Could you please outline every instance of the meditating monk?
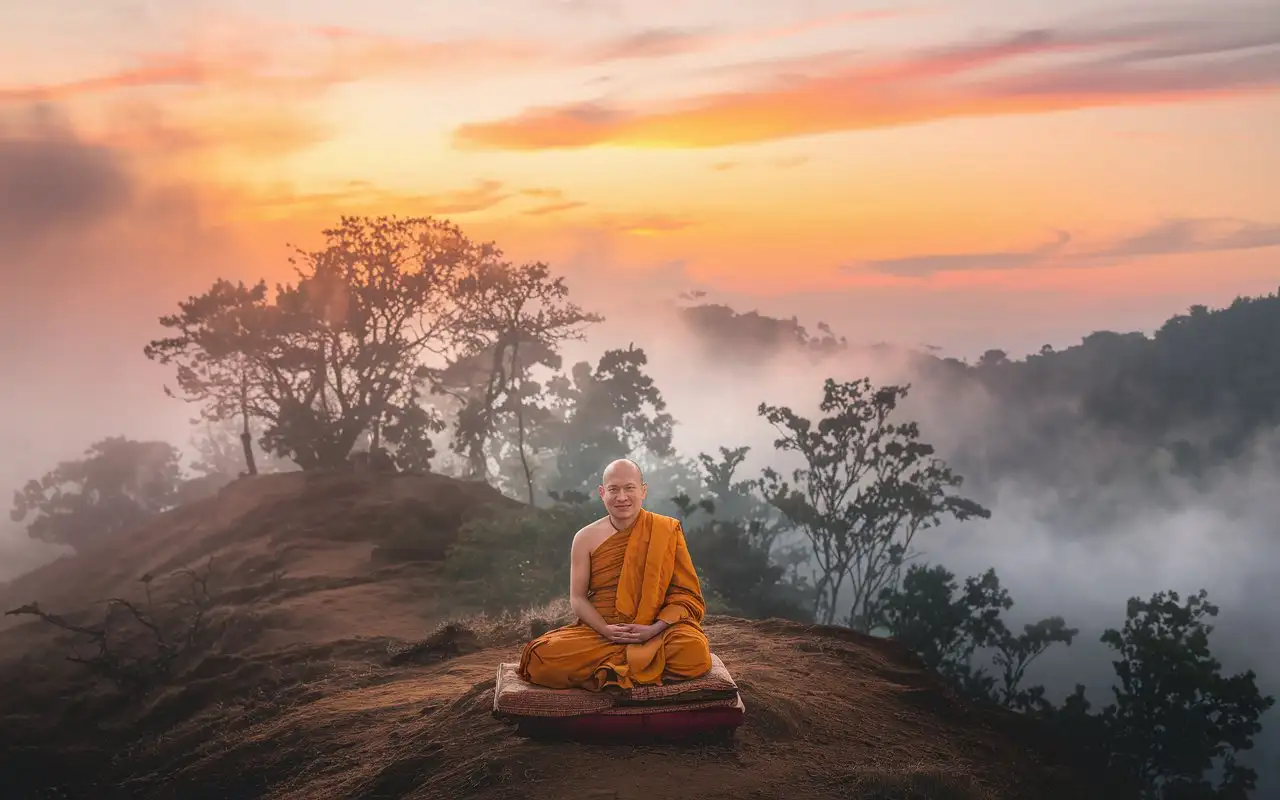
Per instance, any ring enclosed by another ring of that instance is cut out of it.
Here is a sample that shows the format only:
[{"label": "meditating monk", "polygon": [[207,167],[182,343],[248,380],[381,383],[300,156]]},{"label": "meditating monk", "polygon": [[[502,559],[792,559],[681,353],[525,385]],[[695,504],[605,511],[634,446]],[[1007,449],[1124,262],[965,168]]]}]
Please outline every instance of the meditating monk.
[{"label": "meditating monk", "polygon": [[700,677],[711,669],[708,640],[700,625],[706,608],[679,521],[643,509],[647,491],[640,468],[629,459],[609,463],[598,491],[608,515],[578,531],[571,545],[570,602],[579,622],[548,632],[525,645],[519,670],[525,680],[550,688],[582,688],[597,691]]}]

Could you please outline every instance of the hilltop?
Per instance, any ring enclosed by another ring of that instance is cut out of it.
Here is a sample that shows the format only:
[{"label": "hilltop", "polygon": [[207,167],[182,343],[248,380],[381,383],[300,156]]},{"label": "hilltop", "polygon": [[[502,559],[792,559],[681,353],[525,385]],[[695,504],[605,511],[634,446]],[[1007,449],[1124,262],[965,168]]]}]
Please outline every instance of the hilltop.
[{"label": "hilltop", "polygon": [[2,796],[129,798],[493,798],[514,796],[687,797],[1049,798],[1086,796],[1063,767],[1054,766],[1027,722],[1012,715],[972,708],[957,699],[902,646],[837,628],[723,617],[708,618],[707,633],[741,685],[749,721],[730,743],[622,748],[525,740],[489,715],[496,663],[514,658],[529,632],[564,619],[564,608],[551,607],[508,618],[479,617],[474,592],[443,575],[442,561],[463,524],[519,506],[489,487],[433,475],[299,472],[240,479],[210,497],[167,512],[126,537],[100,543],[0,586],[0,602],[6,610],[29,603],[83,625],[105,597],[141,598],[140,576],[156,576],[156,602],[183,585],[158,579],[183,567],[208,580],[209,639],[177,662],[174,681],[131,697],[89,680],[85,668],[66,661],[71,636],[27,615],[0,619],[0,769]]}]

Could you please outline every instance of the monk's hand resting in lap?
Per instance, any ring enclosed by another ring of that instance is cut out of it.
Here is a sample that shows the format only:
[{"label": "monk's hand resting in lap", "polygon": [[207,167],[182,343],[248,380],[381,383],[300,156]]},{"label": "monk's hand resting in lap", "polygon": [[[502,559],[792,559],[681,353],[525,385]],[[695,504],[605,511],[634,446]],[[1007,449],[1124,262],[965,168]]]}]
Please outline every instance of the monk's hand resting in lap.
[{"label": "monk's hand resting in lap", "polygon": [[605,637],[608,641],[617,644],[641,644],[653,638],[667,627],[667,623],[660,620],[650,625],[624,624],[607,625]]}]

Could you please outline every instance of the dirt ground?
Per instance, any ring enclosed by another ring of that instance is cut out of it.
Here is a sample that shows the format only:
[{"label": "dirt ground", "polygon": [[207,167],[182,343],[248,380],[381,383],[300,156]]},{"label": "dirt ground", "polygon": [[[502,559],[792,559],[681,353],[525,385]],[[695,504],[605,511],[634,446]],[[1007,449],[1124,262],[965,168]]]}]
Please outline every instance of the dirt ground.
[{"label": "dirt ground", "polygon": [[316,800],[320,798],[886,798],[1090,798],[1063,767],[1054,767],[1024,719],[969,708],[951,696],[899,645],[846,631],[770,620],[708,619],[708,637],[741,685],[748,723],[726,742],[676,745],[609,745],[528,740],[490,715],[496,665],[515,658],[532,625],[558,623],[563,607],[509,620],[476,619],[462,627],[439,628],[462,613],[459,590],[440,575],[439,561],[463,520],[512,504],[487,487],[434,476],[314,475],[288,474],[240,480],[209,499],[171,512],[131,537],[47,566],[0,587],[0,604],[6,609],[34,601],[54,612],[82,609],[109,596],[136,596],[138,575],[196,566],[214,556],[221,637],[172,684],[131,700],[87,682],[80,666],[66,662],[67,636],[27,617],[5,617],[0,634],[0,798],[51,797]]}]

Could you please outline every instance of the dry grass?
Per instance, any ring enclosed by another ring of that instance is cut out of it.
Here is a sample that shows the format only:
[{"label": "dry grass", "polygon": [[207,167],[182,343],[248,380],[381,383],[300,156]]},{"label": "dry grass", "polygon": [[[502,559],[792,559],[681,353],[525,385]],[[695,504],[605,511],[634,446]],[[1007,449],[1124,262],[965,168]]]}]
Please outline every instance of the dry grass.
[{"label": "dry grass", "polygon": [[[1005,733],[1002,720],[957,703],[902,647],[845,630],[712,617],[706,627],[714,647],[738,679],[748,711],[747,725],[728,743],[693,746],[614,747],[526,740],[490,715],[496,663],[515,659],[523,641],[572,618],[566,602],[508,615],[470,614],[430,561],[403,563],[372,557],[389,535],[404,547],[407,528],[378,521],[412,518],[431,548],[440,549],[465,515],[487,502],[484,488],[426,476],[375,478],[349,475],[330,479],[241,481],[195,511],[183,509],[143,532],[111,558],[104,552],[59,563],[7,590],[27,603],[41,586],[72,608],[113,592],[138,571],[210,556],[229,565],[217,614],[227,623],[222,639],[174,685],[157,691],[143,703],[122,707],[108,694],[87,689],[60,661],[60,641],[36,626],[0,632],[0,681],[0,773],[15,781],[98,773],[99,786],[74,785],[73,796],[148,798],[312,800],[316,798],[439,798],[584,797],[815,798],[837,797],[988,800],[1085,797],[1025,745]],[[424,511],[423,498],[435,498],[441,508]]]}]

